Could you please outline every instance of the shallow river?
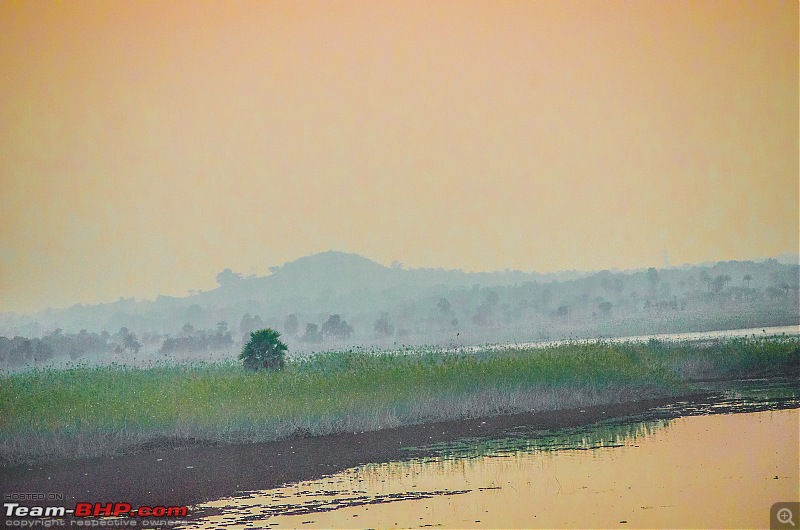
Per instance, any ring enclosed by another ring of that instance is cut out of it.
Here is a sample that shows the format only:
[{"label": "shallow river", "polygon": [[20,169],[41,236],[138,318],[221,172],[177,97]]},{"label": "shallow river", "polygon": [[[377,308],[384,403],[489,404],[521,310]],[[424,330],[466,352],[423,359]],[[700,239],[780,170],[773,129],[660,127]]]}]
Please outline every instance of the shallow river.
[{"label": "shallow river", "polygon": [[220,515],[210,516],[189,528],[299,527],[303,528],[470,527],[768,527],[771,504],[799,499],[800,396],[797,381],[777,385],[743,381],[740,391],[728,392],[700,404],[682,404],[653,410],[637,417],[555,432],[527,432],[521,427],[495,439],[470,439],[423,448],[408,448],[411,456],[422,450],[428,456],[361,466],[316,480],[290,484],[272,490],[249,492],[201,505],[223,509]]}]

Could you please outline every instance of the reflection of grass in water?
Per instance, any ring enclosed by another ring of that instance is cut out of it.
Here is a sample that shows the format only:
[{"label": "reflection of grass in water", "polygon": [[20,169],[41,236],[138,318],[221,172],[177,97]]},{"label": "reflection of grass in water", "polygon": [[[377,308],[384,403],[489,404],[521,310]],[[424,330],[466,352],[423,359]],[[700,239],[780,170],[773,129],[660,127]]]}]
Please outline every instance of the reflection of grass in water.
[{"label": "reflection of grass in water", "polygon": [[719,383],[714,383],[703,385],[709,389],[718,389],[730,399],[740,400],[746,402],[777,402],[800,399],[800,378],[791,377],[786,379],[768,380],[763,379],[744,381],[736,381],[723,384]]},{"label": "reflection of grass in water", "polygon": [[[423,447],[428,456],[380,463],[365,464],[319,480],[305,481],[279,490],[288,494],[290,502],[268,507],[274,513],[309,513],[321,508],[350,506],[353,500],[366,504],[465,493],[475,488],[475,483],[465,479],[477,468],[484,469],[487,464],[495,475],[502,476],[505,472],[516,468],[532,454],[562,450],[586,450],[632,443],[669,424],[667,420],[628,424],[605,422],[587,427],[561,430],[557,432],[540,432],[527,436],[510,433],[507,437],[496,439],[465,439],[455,442],[433,444]],[[480,489],[500,489],[492,483],[484,482]],[[262,493],[260,499],[268,496]]]},{"label": "reflection of grass in water", "polygon": [[800,365],[800,338],[720,340],[701,345],[689,343],[576,343],[545,347],[471,353],[423,349],[398,353],[349,351],[326,353],[289,364],[283,372],[248,373],[234,364],[162,366],[147,369],[111,367],[40,371],[0,376],[0,458],[11,463],[34,459],[99,455],[184,440],[217,443],[267,441],[291,436],[369,430],[441,420],[495,415],[516,412],[566,409],[685,392],[687,378],[732,376],[753,373],[774,373]]},{"label": "reflection of grass in water", "polygon": [[529,453],[564,450],[586,450],[625,445],[639,439],[650,435],[658,429],[666,428],[669,424],[669,420],[663,419],[633,423],[621,423],[617,421],[604,421],[589,426],[563,429],[558,431],[540,431],[527,434],[519,434],[509,431],[508,435],[500,438],[472,438],[449,442],[434,443],[420,448],[404,448],[412,452],[422,452],[432,454],[438,458],[449,459],[473,458],[520,453]]},{"label": "reflection of grass in water", "polygon": [[435,455],[439,458],[454,459],[491,456],[512,453],[525,453],[562,450],[586,450],[625,445],[651,435],[656,431],[668,427],[672,418],[679,416],[733,412],[753,412],[800,407],[800,378],[784,378],[776,380],[761,379],[703,384],[703,390],[718,390],[720,394],[695,403],[686,403],[663,407],[635,416],[605,420],[586,426],[567,428],[556,431],[537,431],[529,432],[523,427],[508,430],[501,438],[467,438],[452,442],[433,443],[420,448],[414,447],[403,448],[411,452],[421,452]]}]

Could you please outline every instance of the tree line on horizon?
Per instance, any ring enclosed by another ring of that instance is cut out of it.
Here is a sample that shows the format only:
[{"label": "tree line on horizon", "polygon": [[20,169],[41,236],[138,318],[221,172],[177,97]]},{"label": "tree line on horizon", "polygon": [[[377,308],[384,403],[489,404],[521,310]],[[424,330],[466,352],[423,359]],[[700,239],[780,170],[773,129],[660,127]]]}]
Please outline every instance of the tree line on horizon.
[{"label": "tree line on horizon", "polygon": [[[583,327],[613,333],[616,325],[621,332],[647,320],[686,320],[686,326],[718,314],[743,314],[742,322],[757,325],[798,323],[799,266],[770,260],[763,262],[722,262],[710,267],[693,267],[689,269],[651,269],[630,273],[600,272],[573,280],[544,282],[528,281],[507,285],[433,286],[421,297],[396,286],[377,293],[355,290],[337,295],[323,290],[316,300],[279,301],[277,306],[258,300],[221,307],[203,307],[196,303],[167,312],[134,312],[117,312],[107,321],[119,332],[89,332],[85,326],[76,334],[59,327],[36,336],[17,334],[0,338],[0,364],[39,364],[53,357],[66,356],[72,359],[108,354],[124,357],[139,353],[166,356],[203,353],[239,347],[253,331],[266,328],[278,329],[294,349],[318,348],[323,344],[343,344],[349,341],[401,341],[448,336],[469,332],[488,336],[508,328],[553,329],[555,334]],[[226,275],[223,282],[244,281],[243,277]],[[633,322],[626,329],[620,325],[626,321]]]}]

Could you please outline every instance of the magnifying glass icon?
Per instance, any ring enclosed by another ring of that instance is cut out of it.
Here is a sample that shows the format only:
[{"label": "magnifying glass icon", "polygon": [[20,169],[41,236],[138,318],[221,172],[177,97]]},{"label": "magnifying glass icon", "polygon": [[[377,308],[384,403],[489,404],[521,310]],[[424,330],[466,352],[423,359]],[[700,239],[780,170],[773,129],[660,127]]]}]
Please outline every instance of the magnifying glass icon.
[{"label": "magnifying glass icon", "polygon": [[786,524],[788,523],[795,527],[795,523],[793,521],[793,516],[792,511],[788,508],[784,507],[779,510],[776,515],[778,520],[781,524]]}]

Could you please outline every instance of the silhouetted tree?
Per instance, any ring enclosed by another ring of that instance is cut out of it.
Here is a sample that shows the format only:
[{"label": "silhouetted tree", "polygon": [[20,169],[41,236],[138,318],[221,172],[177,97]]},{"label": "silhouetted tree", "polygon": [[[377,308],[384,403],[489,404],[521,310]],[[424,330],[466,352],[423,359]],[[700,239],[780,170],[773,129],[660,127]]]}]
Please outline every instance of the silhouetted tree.
[{"label": "silhouetted tree", "polygon": [[388,337],[394,335],[394,326],[389,323],[388,317],[388,313],[383,312],[379,319],[374,322],[374,329],[376,334],[380,337]]},{"label": "silhouetted tree", "polygon": [[296,336],[299,330],[299,322],[296,314],[289,314],[284,321],[284,329],[287,334],[291,336]]},{"label": "silhouetted tree", "polygon": [[472,319],[475,324],[483,326],[488,324],[493,313],[493,309],[497,304],[499,300],[499,295],[494,291],[488,291],[483,302],[478,307],[475,315],[473,315]]},{"label": "silhouetted tree", "polygon": [[127,350],[137,353],[142,345],[134,334],[126,327],[122,327],[116,335],[118,342],[115,352],[120,353]]},{"label": "silhouetted tree", "polygon": [[223,287],[229,286],[242,279],[242,274],[238,273],[234,273],[230,268],[227,268],[222,271],[216,275],[216,280],[219,285]]},{"label": "silhouetted tree", "polygon": [[660,279],[658,271],[653,267],[647,268],[646,276],[647,280],[650,285],[650,291],[652,296],[655,296],[657,292],[657,287]]},{"label": "silhouetted tree", "polygon": [[248,313],[242,316],[240,324],[240,331],[244,340],[247,340],[248,336],[253,332],[264,327],[264,322],[259,315],[252,316]]},{"label": "silhouetted tree", "polygon": [[131,351],[137,354],[142,345],[137,338],[133,333],[129,333],[124,339],[123,348]]},{"label": "silhouetted tree", "polygon": [[712,285],[714,293],[719,293],[723,291],[727,283],[731,281],[731,277],[727,275],[719,275],[713,280]]},{"label": "silhouetted tree", "polygon": [[335,314],[330,316],[326,322],[322,326],[320,332],[326,337],[330,337],[338,339],[346,339],[350,337],[354,331],[352,327],[346,323],[346,321],[342,320],[340,315]]},{"label": "silhouetted tree", "polygon": [[213,349],[221,349],[233,345],[232,333],[229,330],[227,322],[222,321],[217,324],[216,333],[208,338],[209,347]]},{"label": "silhouetted tree", "polygon": [[317,324],[311,323],[307,323],[305,333],[301,339],[306,342],[314,343],[318,343],[322,341],[322,334],[319,330]]}]

